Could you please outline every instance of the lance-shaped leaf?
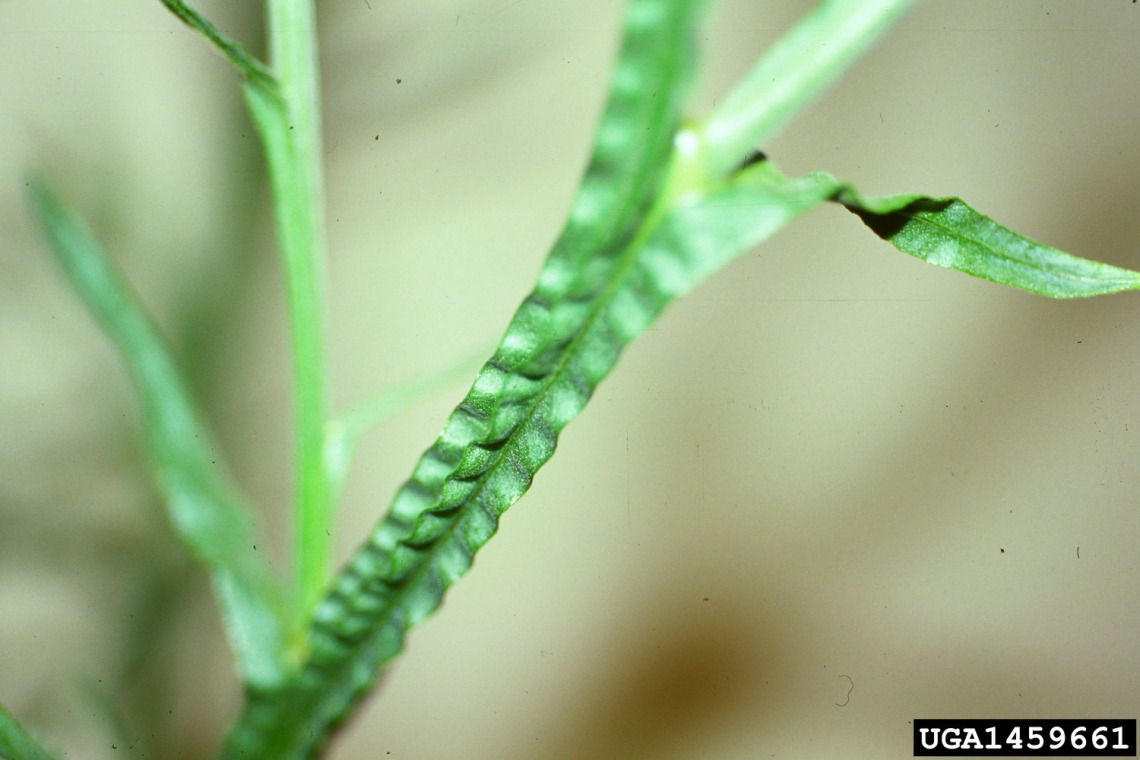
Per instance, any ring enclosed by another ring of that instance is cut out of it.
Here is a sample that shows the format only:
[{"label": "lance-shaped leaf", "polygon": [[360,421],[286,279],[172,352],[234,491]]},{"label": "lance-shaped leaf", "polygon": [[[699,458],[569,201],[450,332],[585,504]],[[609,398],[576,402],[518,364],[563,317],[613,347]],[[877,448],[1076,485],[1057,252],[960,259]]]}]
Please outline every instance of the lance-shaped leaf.
[{"label": "lance-shaped leaf", "polygon": [[[401,650],[407,629],[434,613],[447,589],[471,566],[474,555],[496,531],[500,516],[529,488],[536,471],[552,456],[561,430],[578,414],[629,342],[642,333],[671,301],[805,211],[830,198],[855,203],[853,192],[825,173],[787,180],[766,161],[757,162],[723,180],[703,169],[700,131],[680,132],[667,176],[659,168],[668,155],[689,62],[695,2],[635,0],[630,7],[623,46],[591,159],[567,226],[541,271],[536,288],[517,311],[496,352],[394,500],[388,514],[342,572],[314,615],[309,658],[300,673],[281,689],[252,693],[227,745],[227,758],[312,758],[376,678],[377,672]],[[863,202],[866,209],[891,214],[916,197]]]},{"label": "lance-shaped leaf", "polygon": [[[644,332],[669,303],[833,193],[833,184],[813,176],[787,181],[765,161],[751,166],[722,186],[670,194],[675,176],[700,176],[677,164],[684,158],[676,155],[668,177],[655,184],[662,202],[636,218],[636,224],[588,258],[558,244],[540,275],[539,284],[518,310],[493,358],[485,365],[469,394],[451,416],[440,438],[425,454],[368,543],[352,559],[319,609],[311,638],[313,654],[298,678],[281,691],[253,696],[228,746],[228,757],[285,758],[313,757],[330,726],[342,719],[382,665],[400,652],[406,630],[436,610],[446,589],[470,567],[475,554],[496,531],[500,515],[528,489],[537,470],[552,456],[561,430],[583,409],[597,385],[611,371],[625,345]],[[567,234],[585,230],[571,221]],[[683,145],[692,133],[682,132],[677,142]]]},{"label": "lance-shaped leaf", "polygon": [[53,756],[36,741],[15,719],[4,707],[0,705],[0,760],[53,760]]},{"label": "lance-shaped leaf", "polygon": [[649,321],[643,310],[658,297],[651,293],[629,294],[622,287],[632,278],[649,276],[632,262],[647,241],[641,224],[653,203],[670,152],[695,54],[693,36],[700,0],[633,0],[627,13],[622,45],[588,165],[567,224],[540,273],[538,285],[517,312],[492,359],[483,367],[466,399],[450,417],[438,441],[423,455],[410,480],[398,491],[390,511],[339,577],[316,611],[309,662],[284,689],[252,694],[227,746],[227,758],[300,758],[314,755],[375,679],[380,668],[401,650],[405,630],[436,610],[446,589],[471,565],[472,556],[494,533],[499,515],[527,489],[534,473],[551,455],[558,432],[577,413],[628,339]]},{"label": "lance-shaped leaf", "polygon": [[[766,202],[757,193],[768,193],[804,210],[824,200],[836,201],[861,218],[874,233],[903,252],[939,266],[955,269],[974,276],[1054,298],[1089,297],[1140,288],[1140,273],[1067,254],[1029,239],[980,214],[958,198],[909,194],[864,198],[853,187],[822,171],[787,179],[767,160],[741,173],[730,185],[743,207]],[[728,223],[724,217],[707,220],[712,227]],[[747,215],[751,212],[738,206],[733,212]]]},{"label": "lance-shaped leaf", "polygon": [[[909,194],[864,198],[851,186],[824,172],[817,172],[793,179],[785,178],[766,160],[758,167],[770,191],[811,204],[824,200],[837,202],[861,218],[874,233],[900,250],[930,263],[964,272],[974,276],[1054,298],[1089,297],[1140,288],[1140,273],[1071,255],[1024,237],[976,211],[958,197],[937,197]],[[755,185],[757,172],[748,171],[737,179]]]},{"label": "lance-shaped leaf", "polygon": [[1089,297],[1140,288],[1140,273],[1077,257],[1039,243],[1012,231],[978,212],[957,197],[934,198],[925,196],[905,195],[863,200],[850,186],[831,179],[837,188],[834,199],[859,216],[874,233],[900,250],[935,265],[951,268],[978,277],[1054,298]]},{"label": "lance-shaped leaf", "polygon": [[248,507],[227,482],[216,449],[197,413],[163,339],[83,222],[39,181],[30,183],[32,201],[54,252],[73,287],[119,350],[139,395],[150,456],[173,528],[189,551],[208,568],[243,679],[251,686],[265,688],[283,680],[283,609],[278,582],[257,548]]}]

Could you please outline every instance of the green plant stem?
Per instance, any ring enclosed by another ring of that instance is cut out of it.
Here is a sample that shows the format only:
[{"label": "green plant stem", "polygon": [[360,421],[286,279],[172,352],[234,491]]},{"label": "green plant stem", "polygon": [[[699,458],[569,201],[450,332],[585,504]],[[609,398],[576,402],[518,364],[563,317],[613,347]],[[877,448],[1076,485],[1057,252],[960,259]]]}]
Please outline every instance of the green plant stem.
[{"label": "green plant stem", "polygon": [[917,0],[825,0],[795,27],[781,38],[714,110],[699,129],[708,176],[721,177],[728,173],[834,81],[890,27]]},{"label": "green plant stem", "polygon": [[258,82],[261,86],[276,87],[275,79],[262,63],[252,56],[243,46],[223,35],[211,21],[180,0],[159,0],[167,9],[187,25],[204,36],[249,80]]},{"label": "green plant stem", "polygon": [[284,262],[293,352],[296,441],[295,541],[297,629],[303,631],[312,607],[321,594],[329,575],[331,535],[331,495],[323,456],[326,415],[325,369],[323,343],[323,300],[325,248],[320,106],[315,11],[312,0],[267,0],[270,66],[278,81],[284,119],[259,119],[259,124],[277,133],[266,136],[278,241]]}]

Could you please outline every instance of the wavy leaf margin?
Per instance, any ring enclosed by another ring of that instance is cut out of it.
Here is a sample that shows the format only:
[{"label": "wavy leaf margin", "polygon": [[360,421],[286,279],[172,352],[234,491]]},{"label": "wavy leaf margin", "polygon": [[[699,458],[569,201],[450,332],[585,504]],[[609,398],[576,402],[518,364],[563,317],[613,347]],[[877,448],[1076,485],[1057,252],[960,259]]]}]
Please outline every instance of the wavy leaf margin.
[{"label": "wavy leaf margin", "polygon": [[[526,491],[536,470],[552,455],[559,430],[582,408],[594,387],[614,363],[621,346],[638,331],[628,322],[616,332],[603,316],[642,241],[642,222],[652,208],[672,147],[695,58],[694,31],[703,0],[634,0],[627,10],[622,44],[586,171],[564,229],[540,273],[537,286],[516,313],[492,359],[485,364],[466,398],[450,417],[439,439],[425,454],[364,547],[355,554],[315,612],[308,663],[285,689],[252,693],[227,745],[226,757],[312,758],[372,683],[382,666],[401,650],[405,630],[436,610],[447,587],[467,570],[476,551],[490,538],[503,511]],[[623,309],[636,309],[635,298],[615,299]]]},{"label": "wavy leaf margin", "polygon": [[[822,201],[837,201],[863,218],[882,237],[913,256],[1018,287],[1064,297],[1121,289],[1108,280],[1134,287],[1133,273],[1082,260],[1037,244],[1025,255],[1027,240],[973,211],[957,198],[936,199],[915,195],[863,200],[851,187],[822,172],[788,179],[766,160],[753,161],[723,180],[701,165],[701,130],[675,132],[692,55],[691,29],[701,2],[633,0],[627,16],[625,37],[590,162],[566,227],[540,273],[537,286],[518,309],[494,355],[396,497],[389,512],[338,577],[315,613],[308,662],[283,689],[252,693],[226,747],[226,758],[313,758],[373,682],[381,668],[402,649],[406,631],[436,610],[448,588],[470,568],[475,554],[496,531],[500,517],[529,488],[536,472],[552,456],[561,430],[580,412],[627,344],[644,331],[671,301],[687,292],[720,267]],[[1091,279],[1102,283],[1084,293],[1049,284],[1050,278]],[[691,156],[680,147],[696,143]],[[670,170],[658,169],[668,158]]]}]

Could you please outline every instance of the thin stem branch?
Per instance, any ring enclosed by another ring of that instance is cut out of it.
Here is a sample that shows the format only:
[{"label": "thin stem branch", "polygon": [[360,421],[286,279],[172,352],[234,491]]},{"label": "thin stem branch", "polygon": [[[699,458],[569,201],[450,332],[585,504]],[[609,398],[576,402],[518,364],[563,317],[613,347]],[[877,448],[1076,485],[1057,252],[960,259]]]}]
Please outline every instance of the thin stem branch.
[{"label": "thin stem branch", "polygon": [[267,139],[278,241],[284,261],[292,344],[296,419],[295,549],[298,630],[304,630],[309,612],[323,590],[329,574],[332,514],[329,483],[323,456],[326,415],[325,365],[323,343],[325,238],[319,83],[315,13],[313,0],[267,0],[270,65],[278,81],[284,118],[260,118],[275,134]]},{"label": "thin stem branch", "polygon": [[917,0],[826,0],[778,41],[712,113],[699,129],[706,169],[710,177],[720,177],[728,173],[834,81],[888,29]]},{"label": "thin stem branch", "polygon": [[351,459],[360,440],[366,433],[393,414],[407,407],[413,403],[457,381],[468,379],[481,367],[484,361],[494,351],[494,345],[488,345],[443,369],[388,390],[369,399],[335,420],[331,420],[327,428],[325,456],[331,494],[339,494],[347,474]]},{"label": "thin stem branch", "polygon": [[243,46],[222,34],[212,22],[181,0],[160,0],[164,6],[187,25],[207,38],[248,80],[257,81],[262,87],[275,87],[275,79],[265,66],[247,51]]}]

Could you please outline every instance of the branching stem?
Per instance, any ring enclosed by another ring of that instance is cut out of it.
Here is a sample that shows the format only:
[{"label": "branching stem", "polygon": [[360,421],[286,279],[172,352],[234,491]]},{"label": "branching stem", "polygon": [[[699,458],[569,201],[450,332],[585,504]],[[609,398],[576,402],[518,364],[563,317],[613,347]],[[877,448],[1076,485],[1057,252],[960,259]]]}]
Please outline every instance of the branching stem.
[{"label": "branching stem", "polygon": [[825,0],[770,49],[709,116],[700,129],[707,175],[714,177],[724,176],[768,139],[789,120],[801,112],[804,106],[842,75],[858,57],[871,47],[916,0]]}]

